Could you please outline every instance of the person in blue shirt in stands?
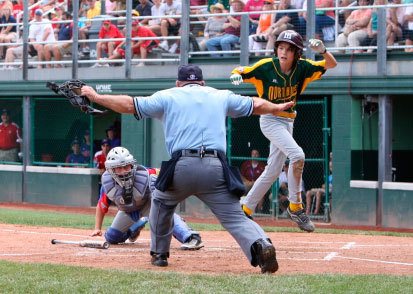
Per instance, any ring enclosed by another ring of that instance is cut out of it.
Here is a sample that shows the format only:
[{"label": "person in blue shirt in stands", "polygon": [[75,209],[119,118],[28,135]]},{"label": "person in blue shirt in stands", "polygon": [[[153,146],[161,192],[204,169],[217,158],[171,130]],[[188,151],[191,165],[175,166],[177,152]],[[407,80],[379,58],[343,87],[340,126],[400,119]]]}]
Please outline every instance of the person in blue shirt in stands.
[{"label": "person in blue shirt in stands", "polygon": [[[72,153],[69,154],[66,158],[65,163],[69,163],[73,164],[77,163],[82,164],[88,163],[88,159],[87,159],[81,154],[80,143],[80,142],[76,139],[72,141],[71,145]],[[71,165],[69,166],[73,167],[75,166]]]}]

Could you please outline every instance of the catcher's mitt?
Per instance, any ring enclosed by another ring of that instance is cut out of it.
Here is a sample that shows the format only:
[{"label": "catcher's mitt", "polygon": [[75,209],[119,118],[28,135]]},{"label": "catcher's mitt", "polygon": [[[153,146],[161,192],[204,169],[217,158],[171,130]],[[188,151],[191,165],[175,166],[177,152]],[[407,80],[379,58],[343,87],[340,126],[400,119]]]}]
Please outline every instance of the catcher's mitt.
[{"label": "catcher's mitt", "polygon": [[99,114],[103,114],[107,112],[107,110],[102,111],[94,108],[90,105],[90,100],[85,96],[80,95],[81,87],[86,85],[85,83],[79,80],[70,80],[72,81],[67,81],[59,85],[53,82],[47,82],[46,86],[57,94],[63,96],[68,99],[71,104],[75,107],[79,107],[81,111],[90,114],[94,115]]}]

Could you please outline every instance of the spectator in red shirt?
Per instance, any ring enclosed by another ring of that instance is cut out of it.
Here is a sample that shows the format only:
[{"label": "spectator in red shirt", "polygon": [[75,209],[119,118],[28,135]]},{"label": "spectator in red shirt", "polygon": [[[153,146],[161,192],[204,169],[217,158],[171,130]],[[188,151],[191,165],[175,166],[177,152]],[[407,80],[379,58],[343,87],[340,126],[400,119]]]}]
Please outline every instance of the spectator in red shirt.
[{"label": "spectator in red shirt", "polygon": [[[112,24],[110,20],[104,20],[101,28],[99,32],[99,39],[113,39],[117,38],[120,39],[124,38],[123,33],[113,24]],[[117,41],[101,41],[97,42],[96,49],[97,58],[99,61],[102,57],[102,53],[105,52],[108,56],[112,56],[115,49],[123,41],[121,40]],[[91,67],[109,66],[109,64],[105,63],[97,63]]]},{"label": "spectator in red shirt", "polygon": [[0,134],[0,161],[14,162],[18,162],[18,153],[20,148],[21,136],[21,131],[18,125],[11,121],[9,112],[7,109],[3,109],[1,113]]},{"label": "spectator in red shirt", "polygon": [[12,14],[15,18],[17,22],[21,22],[21,20],[23,16],[23,0],[16,0],[13,5]]},{"label": "spectator in red shirt", "polygon": [[[140,59],[146,59],[149,52],[151,52],[154,47],[158,46],[160,40],[134,40],[131,45],[132,53],[140,55]],[[131,34],[132,38],[143,37],[156,37],[156,34],[147,27],[141,25],[138,20],[132,23],[132,29]],[[114,54],[107,59],[116,59],[125,58],[125,40],[114,50]],[[140,62],[137,66],[144,66],[144,62]]]},{"label": "spectator in red shirt", "polygon": [[105,165],[106,157],[111,148],[110,144],[108,140],[109,139],[103,139],[101,143],[101,150],[95,153],[93,161],[94,161],[94,166],[99,169],[101,175],[105,170]]},{"label": "spectator in red shirt", "polygon": [[264,5],[264,0],[248,0],[245,4],[243,11],[248,12],[259,12],[256,14],[251,14],[249,15],[250,23],[249,29],[250,29],[249,33],[251,34],[255,34],[257,29],[261,12]]}]

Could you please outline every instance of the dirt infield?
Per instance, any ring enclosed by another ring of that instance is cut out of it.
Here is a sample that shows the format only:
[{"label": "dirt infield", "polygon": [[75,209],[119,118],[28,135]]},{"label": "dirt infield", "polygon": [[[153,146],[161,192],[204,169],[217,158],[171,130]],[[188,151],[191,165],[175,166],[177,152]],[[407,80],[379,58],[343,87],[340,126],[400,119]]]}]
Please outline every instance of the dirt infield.
[{"label": "dirt infield", "polygon": [[[1,246],[0,259],[21,262],[36,262],[73,265],[132,270],[146,269],[150,270],[195,273],[220,274],[224,273],[243,274],[260,273],[260,269],[251,267],[237,244],[227,232],[215,232],[203,231],[202,236],[205,247],[198,251],[183,251],[179,249],[180,245],[176,240],[172,240],[171,255],[168,268],[157,268],[150,265],[149,248],[149,232],[146,228],[135,243],[127,243],[120,245],[112,245],[108,250],[86,248],[75,245],[57,244],[51,244],[51,239],[56,239],[78,241],[86,239],[103,239],[89,237],[91,230],[26,226],[18,225],[0,224],[0,242]],[[385,236],[366,236],[362,235],[305,233],[268,233],[276,247],[280,270],[275,274],[307,274],[326,273],[411,275],[413,271],[413,238],[409,238]],[[85,209],[82,213],[93,213],[93,209]],[[61,211],[71,210],[62,208]]]}]

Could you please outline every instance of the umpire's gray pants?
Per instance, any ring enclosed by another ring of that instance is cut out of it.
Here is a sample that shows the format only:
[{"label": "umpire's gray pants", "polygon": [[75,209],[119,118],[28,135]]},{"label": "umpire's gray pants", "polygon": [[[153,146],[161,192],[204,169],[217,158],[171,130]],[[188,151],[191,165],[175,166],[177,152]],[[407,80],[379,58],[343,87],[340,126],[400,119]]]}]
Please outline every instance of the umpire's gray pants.
[{"label": "umpire's gray pants", "polygon": [[250,262],[252,261],[251,250],[251,246],[256,240],[268,238],[261,227],[253,221],[246,217],[240,207],[239,198],[228,191],[221,163],[218,158],[210,157],[198,158],[200,157],[181,157],[177,163],[172,186],[167,191],[163,192],[156,190],[153,196],[150,213],[151,243],[151,252],[156,253],[169,253],[173,227],[173,214],[177,205],[191,195],[195,195],[208,206],[219,220],[223,226],[234,238],[240,246]]}]

